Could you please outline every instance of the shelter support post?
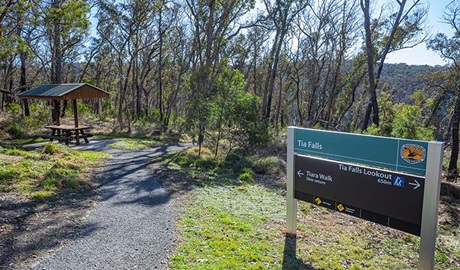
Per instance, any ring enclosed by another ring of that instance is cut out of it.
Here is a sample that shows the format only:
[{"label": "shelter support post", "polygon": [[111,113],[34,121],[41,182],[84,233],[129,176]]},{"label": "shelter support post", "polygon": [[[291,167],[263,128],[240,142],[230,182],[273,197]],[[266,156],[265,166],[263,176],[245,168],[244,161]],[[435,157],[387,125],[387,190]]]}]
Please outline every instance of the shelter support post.
[{"label": "shelter support post", "polygon": [[77,102],[74,98],[72,101],[73,112],[74,116],[74,123],[75,127],[78,127],[79,126],[78,119],[78,113]]},{"label": "shelter support post", "polygon": [[60,101],[58,100],[54,100],[54,110],[56,122],[56,125],[59,126],[60,124]]}]

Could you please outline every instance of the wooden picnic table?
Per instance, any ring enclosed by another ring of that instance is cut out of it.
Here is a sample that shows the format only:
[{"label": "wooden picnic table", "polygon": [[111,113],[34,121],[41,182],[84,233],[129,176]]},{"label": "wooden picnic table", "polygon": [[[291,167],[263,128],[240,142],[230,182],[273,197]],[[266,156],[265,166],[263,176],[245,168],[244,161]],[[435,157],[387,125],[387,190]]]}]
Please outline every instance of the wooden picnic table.
[{"label": "wooden picnic table", "polygon": [[80,126],[76,127],[73,125],[49,125],[44,127],[51,130],[51,135],[43,135],[42,138],[49,138],[51,142],[55,139],[61,142],[65,142],[67,146],[71,140],[75,139],[76,145],[80,145],[80,138],[84,139],[86,143],[89,143],[88,137],[93,135],[84,131],[92,128],[89,126]]}]

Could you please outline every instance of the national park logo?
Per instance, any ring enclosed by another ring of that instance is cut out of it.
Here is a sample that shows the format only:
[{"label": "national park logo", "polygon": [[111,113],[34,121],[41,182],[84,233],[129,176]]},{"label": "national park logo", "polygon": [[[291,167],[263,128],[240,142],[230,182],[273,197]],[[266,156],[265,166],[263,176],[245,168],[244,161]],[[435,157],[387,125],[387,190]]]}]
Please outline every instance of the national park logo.
[{"label": "national park logo", "polygon": [[401,148],[401,158],[403,159],[410,164],[416,164],[424,161],[426,156],[426,152],[425,148],[419,145],[411,144],[404,144]]}]

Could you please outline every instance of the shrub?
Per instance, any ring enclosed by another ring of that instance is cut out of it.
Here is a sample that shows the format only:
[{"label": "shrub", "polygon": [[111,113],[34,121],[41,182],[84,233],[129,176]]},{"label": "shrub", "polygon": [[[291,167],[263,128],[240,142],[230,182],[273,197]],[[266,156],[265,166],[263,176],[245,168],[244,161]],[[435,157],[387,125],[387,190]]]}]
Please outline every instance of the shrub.
[{"label": "shrub", "polygon": [[428,140],[432,140],[434,137],[432,128],[428,128],[423,125],[422,116],[422,109],[413,105],[406,105],[399,110],[396,114],[395,118],[392,125],[392,130],[391,135],[395,137],[408,138],[406,139]]},{"label": "shrub", "polygon": [[61,153],[63,151],[58,146],[50,142],[49,142],[44,146],[43,151],[44,154],[53,155],[57,153]]},{"label": "shrub", "polygon": [[18,139],[26,137],[27,134],[23,129],[17,122],[13,122],[6,127],[5,131],[13,137],[13,138]]},{"label": "shrub", "polygon": [[254,173],[251,171],[247,169],[238,176],[238,180],[245,183],[252,184],[255,182],[254,177]]},{"label": "shrub", "polygon": [[19,149],[15,147],[12,147],[14,148],[4,150],[4,154],[14,156],[28,156],[28,155],[27,151]]},{"label": "shrub", "polygon": [[278,174],[282,173],[283,169],[278,157],[274,156],[270,156],[272,157],[265,157],[255,161],[253,167],[254,171],[258,174]]},{"label": "shrub", "polygon": [[224,167],[232,170],[233,172],[238,173],[245,169],[245,168],[249,168],[252,167],[252,161],[249,157],[242,155],[239,154],[233,151],[227,155],[225,160],[223,164]]}]

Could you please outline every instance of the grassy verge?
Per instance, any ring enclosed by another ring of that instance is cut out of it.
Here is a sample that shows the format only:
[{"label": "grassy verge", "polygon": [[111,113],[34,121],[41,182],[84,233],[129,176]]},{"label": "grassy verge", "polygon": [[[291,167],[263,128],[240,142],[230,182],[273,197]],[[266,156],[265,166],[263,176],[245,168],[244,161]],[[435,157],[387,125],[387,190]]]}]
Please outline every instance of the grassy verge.
[{"label": "grassy verge", "polygon": [[162,145],[166,143],[176,142],[179,140],[173,136],[169,137],[164,135],[153,137],[132,136],[131,134],[121,133],[120,134],[106,135],[96,135],[95,138],[102,139],[108,139],[116,141],[109,146],[116,149],[127,150],[140,150],[154,147]]},{"label": "grassy verge", "polygon": [[[185,172],[193,179],[186,185],[195,187],[184,198],[177,224],[179,241],[177,248],[170,261],[170,269],[417,269],[419,242],[418,237],[375,224],[304,203],[299,203],[297,239],[293,239],[285,236],[285,190],[267,180],[271,176],[261,176],[254,173],[254,182],[241,180],[241,171],[254,171],[254,162],[247,162],[243,168],[231,169],[224,160],[214,162],[205,155],[199,160],[193,154],[193,149],[183,153],[166,157],[171,168]],[[448,222],[441,222],[438,230],[437,247],[435,258],[435,269],[460,269],[460,223],[458,216],[452,215]],[[459,201],[451,201],[448,206],[458,213]],[[231,166],[239,166],[236,161]]]},{"label": "grassy verge", "polygon": [[89,175],[91,166],[95,163],[103,159],[108,157],[108,154],[90,151],[77,151],[65,146],[48,143],[44,147],[34,150],[29,151],[16,148],[0,148],[0,192],[18,192],[34,199],[44,200],[67,190],[74,190],[87,187],[91,184]]},{"label": "grassy verge", "polygon": [[279,231],[271,229],[270,223],[279,221],[284,217],[282,202],[278,196],[269,189],[255,185],[246,185],[242,186],[207,186],[195,194],[193,203],[188,205],[178,224],[181,234],[182,242],[171,260],[170,268],[175,269],[259,269],[276,265],[280,263],[280,254],[283,248],[280,243],[272,243],[271,240],[282,236]]},{"label": "grassy verge", "polygon": [[162,143],[157,141],[150,140],[144,139],[124,138],[119,138],[114,140],[117,141],[109,146],[116,149],[127,150],[139,150],[157,146],[162,145]]}]

